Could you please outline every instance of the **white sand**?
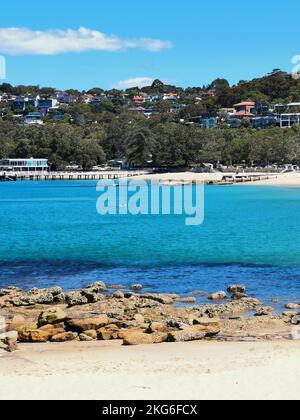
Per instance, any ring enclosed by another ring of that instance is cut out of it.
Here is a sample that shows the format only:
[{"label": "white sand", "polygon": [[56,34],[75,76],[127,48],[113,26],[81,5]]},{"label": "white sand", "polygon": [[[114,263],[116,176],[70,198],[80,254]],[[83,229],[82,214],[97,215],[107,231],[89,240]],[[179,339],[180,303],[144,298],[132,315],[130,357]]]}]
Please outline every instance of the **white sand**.
[{"label": "white sand", "polygon": [[[216,182],[218,181],[222,181],[223,176],[228,175],[232,175],[234,174],[216,173],[210,173],[204,174],[189,172],[184,172],[182,173],[177,173],[157,174],[147,175],[139,177],[135,177],[134,180],[146,180],[179,182],[179,181],[188,182],[194,181],[207,183],[212,181]],[[292,172],[294,173],[282,174],[262,174],[254,173],[251,175],[260,175],[263,177],[269,176],[273,178],[268,180],[240,183],[236,185],[250,185],[257,186],[255,185],[268,186],[283,186],[300,187],[300,173]],[[241,173],[238,175],[242,175]]]},{"label": "white sand", "polygon": [[96,342],[88,343],[22,345],[20,351],[12,354],[0,353],[0,399],[135,399],[178,399],[231,399],[300,399],[300,342],[228,343],[205,342],[166,344],[151,346],[123,347],[120,342]]}]

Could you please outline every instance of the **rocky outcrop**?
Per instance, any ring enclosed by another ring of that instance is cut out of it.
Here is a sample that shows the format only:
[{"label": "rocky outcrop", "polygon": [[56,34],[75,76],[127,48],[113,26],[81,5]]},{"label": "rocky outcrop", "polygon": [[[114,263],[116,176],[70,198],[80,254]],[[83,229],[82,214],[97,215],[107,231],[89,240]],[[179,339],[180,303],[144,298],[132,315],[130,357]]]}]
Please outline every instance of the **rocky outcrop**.
[{"label": "rocky outcrop", "polygon": [[[246,288],[242,285],[230,285],[227,292],[232,294],[232,300],[227,299],[226,292],[218,292],[212,296],[216,301],[196,306],[196,296],[204,296],[204,292],[194,292],[193,296],[181,297],[175,294],[157,293],[134,293],[140,290],[128,291],[115,288],[108,292],[104,283],[98,281],[86,288],[65,293],[60,287],[45,289],[32,289],[27,293],[17,288],[2,289],[0,293],[0,314],[6,318],[2,326],[2,334],[12,332],[12,336],[0,338],[0,349],[14,349],[17,340],[23,343],[36,343],[73,341],[90,342],[94,341],[123,340],[125,345],[154,344],[165,342],[174,342],[212,339],[218,336],[222,339],[241,339],[250,334],[252,338],[263,337],[262,331],[268,331],[278,328],[282,331],[287,331],[286,337],[290,334],[291,325],[300,325],[300,314],[295,310],[280,314],[272,313],[272,308],[266,307],[259,301],[245,294]],[[260,329],[260,335],[255,336],[256,329]]]},{"label": "rocky outcrop", "polygon": [[271,307],[263,307],[265,306],[257,308],[255,315],[256,316],[267,316],[271,315],[274,309]]},{"label": "rocky outcrop", "polygon": [[285,305],[285,308],[291,310],[296,310],[300,309],[300,304],[294,303],[289,303]]},{"label": "rocky outcrop", "polygon": [[76,332],[81,332],[79,333],[89,330],[97,330],[103,327],[109,323],[109,319],[108,319],[107,315],[103,314],[105,315],[100,315],[95,317],[81,318],[77,318],[67,319],[66,321],[66,325],[69,330]]},{"label": "rocky outcrop", "polygon": [[209,300],[218,301],[227,300],[228,297],[227,296],[226,292],[222,291],[220,291],[209,295],[208,298]]},{"label": "rocky outcrop", "polygon": [[51,338],[52,343],[53,342],[60,343],[72,341],[76,340],[79,341],[79,336],[77,333],[69,332],[65,332],[56,335]]},{"label": "rocky outcrop", "polygon": [[41,327],[48,324],[55,324],[63,322],[67,319],[68,316],[62,309],[55,307],[41,313],[38,319],[38,325]]}]

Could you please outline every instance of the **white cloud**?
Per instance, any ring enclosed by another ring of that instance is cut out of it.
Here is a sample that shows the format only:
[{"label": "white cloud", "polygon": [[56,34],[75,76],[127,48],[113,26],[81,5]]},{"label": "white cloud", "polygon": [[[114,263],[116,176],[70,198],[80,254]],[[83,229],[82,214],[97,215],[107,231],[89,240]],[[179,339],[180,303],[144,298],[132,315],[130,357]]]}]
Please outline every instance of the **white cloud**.
[{"label": "white cloud", "polygon": [[133,87],[137,87],[141,88],[147,86],[151,86],[154,80],[153,78],[147,77],[136,77],[138,78],[134,78],[122,81],[116,83],[113,87],[117,89],[128,89]]},{"label": "white cloud", "polygon": [[164,41],[156,39],[146,38],[128,39],[119,37],[115,35],[108,35],[98,31],[82,27],[77,30],[68,29],[64,30],[35,31],[25,28],[0,28],[0,53],[16,55],[28,54],[37,55],[52,55],[71,52],[98,51],[107,51],[112,52],[129,49],[141,49],[153,52],[172,47],[171,41]]}]

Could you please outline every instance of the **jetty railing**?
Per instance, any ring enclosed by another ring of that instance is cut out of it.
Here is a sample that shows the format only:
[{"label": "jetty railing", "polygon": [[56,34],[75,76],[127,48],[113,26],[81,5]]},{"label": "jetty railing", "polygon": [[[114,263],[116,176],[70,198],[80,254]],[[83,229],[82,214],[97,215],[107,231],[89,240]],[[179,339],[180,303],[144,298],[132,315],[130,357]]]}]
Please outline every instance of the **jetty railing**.
[{"label": "jetty railing", "polygon": [[2,182],[27,180],[28,181],[49,181],[62,180],[66,181],[70,180],[115,180],[128,178],[133,177],[146,175],[150,173],[149,171],[101,171],[97,172],[0,172],[0,181]]}]

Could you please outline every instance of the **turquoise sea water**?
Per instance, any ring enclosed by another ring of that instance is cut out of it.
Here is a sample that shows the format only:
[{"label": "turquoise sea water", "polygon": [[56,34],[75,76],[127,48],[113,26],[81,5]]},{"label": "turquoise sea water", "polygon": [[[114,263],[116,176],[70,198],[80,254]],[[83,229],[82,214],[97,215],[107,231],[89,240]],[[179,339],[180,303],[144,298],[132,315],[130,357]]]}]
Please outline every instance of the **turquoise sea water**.
[{"label": "turquoise sea water", "polygon": [[99,216],[96,211],[96,201],[99,196],[94,182],[19,182],[0,184],[0,286],[18,285],[24,288],[41,287],[58,284],[67,289],[82,286],[91,281],[102,279],[106,282],[127,285],[138,282],[143,283],[148,291],[176,292],[184,294],[196,290],[214,291],[224,289],[228,283],[246,283],[251,294],[267,300],[274,296],[279,297],[281,303],[300,298],[300,189],[245,186],[223,187],[205,187],[205,224],[195,227],[186,227],[182,216]]}]

